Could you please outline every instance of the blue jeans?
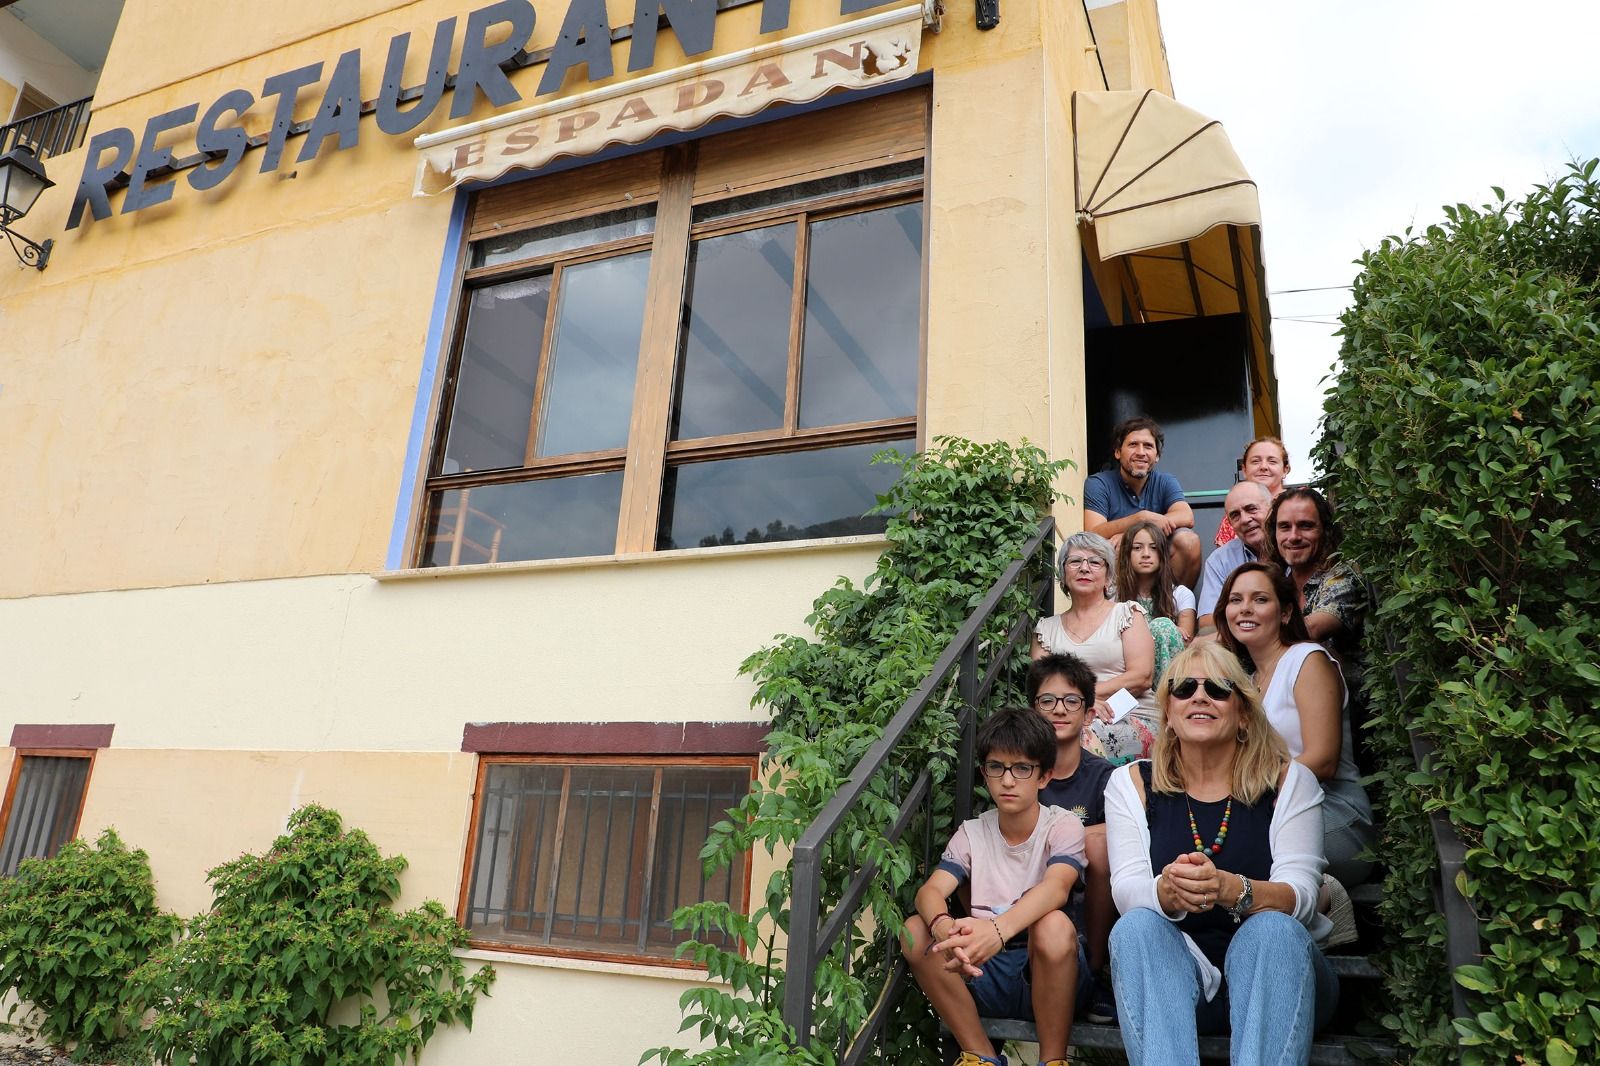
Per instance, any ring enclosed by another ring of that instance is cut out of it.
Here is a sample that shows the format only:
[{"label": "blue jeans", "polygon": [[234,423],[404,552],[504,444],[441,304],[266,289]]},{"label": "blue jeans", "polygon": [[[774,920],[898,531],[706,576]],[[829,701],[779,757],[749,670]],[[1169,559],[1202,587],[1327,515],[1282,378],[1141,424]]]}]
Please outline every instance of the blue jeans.
[{"label": "blue jeans", "polygon": [[1338,983],[1330,965],[1300,923],[1286,913],[1261,912],[1245,920],[1230,943],[1225,957],[1223,986],[1211,1002],[1201,1000],[1200,973],[1176,925],[1152,910],[1141,908],[1119,918],[1111,933],[1112,972],[1125,1047],[1132,1066],[1172,1066],[1198,1063],[1197,1034],[1232,1030],[1230,1061],[1236,1066],[1308,1063],[1314,1031],[1329,1020],[1337,1003]]}]

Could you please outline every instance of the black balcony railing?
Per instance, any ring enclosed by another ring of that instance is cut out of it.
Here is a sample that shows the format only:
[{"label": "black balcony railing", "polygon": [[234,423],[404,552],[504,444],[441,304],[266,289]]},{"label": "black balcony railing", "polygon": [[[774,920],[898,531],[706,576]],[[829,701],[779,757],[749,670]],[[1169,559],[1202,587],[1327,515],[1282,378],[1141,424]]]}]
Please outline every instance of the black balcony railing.
[{"label": "black balcony railing", "polygon": [[92,96],[31,115],[0,127],[0,156],[19,146],[29,147],[37,158],[42,159],[72,151],[83,143],[88,126]]}]

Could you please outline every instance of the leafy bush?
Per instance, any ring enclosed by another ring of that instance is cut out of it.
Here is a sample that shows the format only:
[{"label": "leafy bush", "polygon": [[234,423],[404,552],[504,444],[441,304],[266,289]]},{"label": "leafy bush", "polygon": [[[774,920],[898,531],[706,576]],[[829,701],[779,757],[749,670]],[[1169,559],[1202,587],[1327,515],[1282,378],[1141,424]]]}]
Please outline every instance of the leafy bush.
[{"label": "leafy bush", "polygon": [[158,910],[146,852],[129,850],[113,829],[106,829],[93,846],[78,839],[65,844],[54,858],[24,860],[13,878],[0,878],[0,987],[32,1005],[41,1015],[40,1032],[53,1044],[77,1043],[80,1056],[113,1053],[137,1028],[142,1005],[128,977],[153,951],[171,943],[180,925],[176,916]]},{"label": "leafy bush", "polygon": [[[292,813],[287,830],[264,856],[247,855],[208,872],[215,891],[213,910],[190,921],[186,936],[147,964],[137,977],[157,1011],[147,1035],[156,1059],[210,1066],[307,1063],[388,1066],[417,1054],[440,1025],[469,1024],[478,995],[486,994],[495,974],[485,966],[469,977],[452,949],[465,943],[465,932],[434,900],[404,914],[391,911],[405,859],[384,858],[361,830],[345,831],[338,813],[312,804]],[[354,1023],[337,1022],[340,1011],[354,1013]]]},{"label": "leafy bush", "polygon": [[[1070,463],[1049,461],[1038,448],[938,438],[933,449],[910,457],[886,452],[875,460],[901,465],[900,477],[874,510],[888,514],[888,548],[860,588],[843,578],[817,599],[808,621],[815,639],[787,636],[751,656],[742,667],[758,684],[754,704],[769,707],[773,723],[760,779],[728,819],[714,827],[703,854],[709,874],[751,848],[789,849],[839,788],[903,702],[926,677],[955,632],[1034,533],[1054,497],[1052,481]],[[908,843],[893,844],[885,838],[907,785],[925,768],[933,769],[934,823],[926,828],[940,845],[952,833],[949,779],[957,740],[954,693],[946,691],[901,744],[856,811],[832,837],[823,862],[823,913],[837,904],[844,881],[871,860],[880,864],[861,917],[819,969],[815,1044],[801,1051],[781,1020],[783,961],[776,934],[789,928],[791,870],[780,868],[756,894],[761,904],[748,918],[725,904],[701,903],[679,911],[674,920],[700,937],[715,929],[729,936],[735,950],[693,940],[679,949],[731,988],[696,988],[683,995],[685,1023],[715,1046],[702,1053],[662,1047],[645,1053],[671,1066],[769,1062],[832,1064],[831,1047],[857,1030],[885,983],[882,927],[899,930],[916,888],[926,875]],[[935,1019],[919,992],[910,984],[888,1025],[895,1063],[924,1062]],[[999,617],[1010,623],[1027,612],[1027,593],[1018,587]],[[912,826],[903,840],[921,841],[924,826]],[[1003,640],[1003,625],[985,636]]]},{"label": "leafy bush", "polygon": [[[1365,258],[1343,326],[1343,367],[1328,395],[1318,456],[1336,491],[1347,547],[1385,595],[1371,637],[1369,679],[1387,771],[1379,775],[1387,822],[1384,918],[1398,936],[1387,964],[1395,1011],[1387,1021],[1422,1062],[1443,1062],[1458,1039],[1466,1063],[1528,1062],[1563,1066],[1600,1060],[1600,843],[1600,550],[1600,232],[1600,189],[1593,160],[1517,202],[1447,207],[1445,224],[1386,240]],[[1469,847],[1464,891],[1480,918],[1486,958],[1454,975],[1474,995],[1477,1016],[1451,1026],[1442,925],[1427,887],[1437,868],[1425,817],[1444,809]],[[1411,766],[1405,729],[1416,728],[1438,743],[1438,755],[1421,771]],[[1391,678],[1395,664],[1408,666],[1415,684],[1403,702]]]}]

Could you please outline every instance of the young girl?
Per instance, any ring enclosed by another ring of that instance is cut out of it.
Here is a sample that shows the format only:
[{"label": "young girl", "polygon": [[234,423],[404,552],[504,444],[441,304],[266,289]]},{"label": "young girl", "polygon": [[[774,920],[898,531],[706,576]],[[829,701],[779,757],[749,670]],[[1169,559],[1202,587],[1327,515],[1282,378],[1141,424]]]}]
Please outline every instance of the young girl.
[{"label": "young girl", "polygon": [[1150,522],[1141,522],[1129,528],[1120,542],[1117,566],[1118,600],[1138,603],[1144,608],[1155,643],[1155,678],[1160,679],[1170,661],[1194,636],[1196,629],[1196,603],[1194,595],[1187,586],[1173,584],[1167,539],[1158,526]]}]

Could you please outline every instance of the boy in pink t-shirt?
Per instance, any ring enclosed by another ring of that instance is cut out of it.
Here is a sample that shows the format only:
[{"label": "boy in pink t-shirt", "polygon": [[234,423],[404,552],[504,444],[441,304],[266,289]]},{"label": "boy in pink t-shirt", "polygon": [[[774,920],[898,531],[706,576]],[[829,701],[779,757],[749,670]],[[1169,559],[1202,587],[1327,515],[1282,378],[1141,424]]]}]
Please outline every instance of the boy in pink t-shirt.
[{"label": "boy in pink t-shirt", "polygon": [[[981,1016],[1018,1018],[1035,1022],[1043,1066],[1064,1066],[1080,972],[1078,932],[1063,909],[1085,865],[1085,832],[1079,818],[1061,808],[1040,806],[1039,793],[1050,780],[1056,754],[1055,733],[1039,714],[1028,708],[1007,708],[992,715],[977,733],[978,762],[996,806],[957,828],[937,868],[916,894],[916,913],[907,919],[905,953],[914,977],[963,1051],[956,1066],[1006,1066],[983,1030]],[[955,918],[946,911],[949,898],[965,884],[969,890],[968,917]]]}]

